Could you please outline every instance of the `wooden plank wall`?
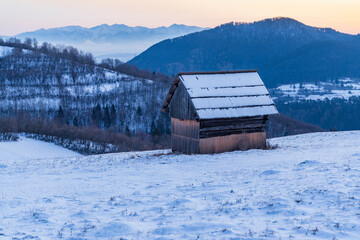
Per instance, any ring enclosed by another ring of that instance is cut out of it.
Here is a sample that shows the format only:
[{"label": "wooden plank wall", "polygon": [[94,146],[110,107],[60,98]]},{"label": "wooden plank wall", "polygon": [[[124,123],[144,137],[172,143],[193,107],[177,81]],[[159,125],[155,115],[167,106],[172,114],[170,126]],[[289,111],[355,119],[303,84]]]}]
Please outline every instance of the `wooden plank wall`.
[{"label": "wooden plank wall", "polygon": [[219,153],[223,152],[239,150],[256,149],[264,149],[266,146],[266,132],[255,132],[253,133],[248,133],[236,134],[224,136],[213,137],[207,138],[200,138],[199,147],[199,151],[201,154],[214,153]]},{"label": "wooden plank wall", "polygon": [[184,136],[195,139],[199,139],[199,127],[200,123],[196,121],[192,120],[184,119],[186,120],[180,120],[175,118],[171,118],[171,131],[172,133],[180,136]]},{"label": "wooden plank wall", "polygon": [[222,121],[218,120],[209,120],[200,122],[192,120],[182,120],[175,118],[171,118],[171,142],[173,152],[181,152],[187,154],[196,154],[200,153],[204,154],[211,153],[218,153],[230,151],[251,149],[256,148],[266,148],[266,134],[263,128],[265,126],[266,118],[260,117],[261,118],[241,119],[227,119]]},{"label": "wooden plank wall", "polygon": [[267,119],[267,117],[262,116],[260,117],[234,118],[226,119],[217,119],[201,120],[200,123],[200,135],[199,133],[200,138],[204,138],[224,136],[236,134],[249,133],[260,132],[264,132]]},{"label": "wooden plank wall", "polygon": [[171,140],[172,150],[175,152],[180,152],[188,154],[194,154],[199,153],[199,127],[200,123],[196,121],[190,120],[184,119],[186,120],[180,120],[175,118],[171,118]]}]

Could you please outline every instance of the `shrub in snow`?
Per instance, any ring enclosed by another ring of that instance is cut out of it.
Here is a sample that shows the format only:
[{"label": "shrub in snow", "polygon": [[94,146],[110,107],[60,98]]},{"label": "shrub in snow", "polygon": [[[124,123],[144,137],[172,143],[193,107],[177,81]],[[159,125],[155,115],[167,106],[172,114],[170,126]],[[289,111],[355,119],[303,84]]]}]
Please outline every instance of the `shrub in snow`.
[{"label": "shrub in snow", "polygon": [[0,136],[0,142],[8,142],[17,141],[19,138],[17,134],[15,133],[1,133]]}]

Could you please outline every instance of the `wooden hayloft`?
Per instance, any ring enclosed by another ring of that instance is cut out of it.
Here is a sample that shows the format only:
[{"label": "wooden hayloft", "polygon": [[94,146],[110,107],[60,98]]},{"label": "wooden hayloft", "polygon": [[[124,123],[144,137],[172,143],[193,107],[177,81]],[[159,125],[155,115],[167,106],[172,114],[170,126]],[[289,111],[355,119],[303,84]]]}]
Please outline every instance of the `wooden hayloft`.
[{"label": "wooden hayloft", "polygon": [[266,142],[265,124],[269,115],[278,113],[273,101],[256,70],[249,70],[246,71],[208,72],[186,73],[179,73],[173,83],[167,96],[163,106],[162,111],[169,112],[171,119],[171,132],[172,150],[176,152],[180,152],[188,154],[205,153],[217,153],[238,150],[244,150],[252,148],[265,148]]}]

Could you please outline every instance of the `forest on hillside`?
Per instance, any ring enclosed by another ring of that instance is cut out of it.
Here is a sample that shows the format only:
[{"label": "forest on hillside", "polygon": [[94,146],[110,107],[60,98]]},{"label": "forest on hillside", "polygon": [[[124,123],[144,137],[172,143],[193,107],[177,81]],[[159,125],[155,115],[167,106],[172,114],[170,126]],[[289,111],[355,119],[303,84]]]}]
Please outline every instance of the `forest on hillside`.
[{"label": "forest on hillside", "polygon": [[172,39],[165,40],[153,46],[134,58],[129,62],[143,69],[158,71],[171,75],[186,71],[205,71],[228,70],[258,69],[261,77],[268,88],[272,88],[282,84],[322,81],[331,80],[343,77],[360,78],[360,35],[352,35],[338,32],[332,29],[311,27],[289,18],[277,18],[275,19],[267,19],[252,23],[232,23],[224,24],[215,28]]},{"label": "forest on hillside", "polygon": [[0,46],[10,51],[0,58],[0,118],[2,125],[0,132],[11,131],[15,132],[24,131],[29,133],[50,135],[62,138],[72,139],[77,138],[95,141],[99,143],[111,143],[119,146],[117,151],[142,150],[167,147],[169,142],[160,136],[166,136],[169,132],[169,118],[164,114],[160,113],[161,106],[171,79],[162,74],[144,71],[114,59],[107,59],[97,64],[90,54],[81,52],[72,47],[56,46],[46,43],[38,46],[36,40],[26,40],[22,42],[16,39],[10,39],[6,41],[0,41]]},{"label": "forest on hillside", "polygon": [[[53,46],[45,43],[38,47],[36,40],[27,40],[23,42],[13,39],[6,41],[0,41],[0,45],[12,49],[9,53],[0,58],[0,119],[3,124],[0,132],[26,132],[41,135],[45,135],[69,139],[73,141],[77,138],[105,143],[119,144],[118,151],[131,150],[131,145],[123,143],[127,139],[134,139],[132,150],[141,150],[168,147],[169,143],[167,136],[170,132],[170,122],[168,114],[159,112],[173,79],[159,73],[144,71],[132,66],[113,59],[107,59],[97,64],[90,54],[84,53],[72,47]],[[271,118],[267,131],[269,137],[288,135],[305,132],[322,131],[320,128],[281,116],[277,118]]]},{"label": "forest on hillside", "polygon": [[295,119],[312,124],[320,126],[325,129],[330,130],[360,130],[360,97],[353,96],[348,99],[340,98],[334,98],[330,100],[326,98],[325,100],[303,100],[292,102],[276,102],[276,106],[280,112]]},{"label": "forest on hillside", "polygon": [[35,41],[23,43],[11,40],[9,46],[14,47],[12,53],[0,59],[0,80],[0,87],[1,91],[0,98],[0,116],[12,117],[26,114],[33,118],[40,118],[46,121],[55,119],[60,122],[78,126],[87,126],[92,125],[106,129],[110,128],[118,132],[125,132],[136,133],[141,132],[162,134],[169,131],[168,124],[168,119],[160,115],[159,111],[170,79],[163,75],[141,71],[134,67],[127,65],[115,60],[105,60],[97,65],[90,54],[85,54],[72,47],[58,48],[46,43],[38,47]]}]

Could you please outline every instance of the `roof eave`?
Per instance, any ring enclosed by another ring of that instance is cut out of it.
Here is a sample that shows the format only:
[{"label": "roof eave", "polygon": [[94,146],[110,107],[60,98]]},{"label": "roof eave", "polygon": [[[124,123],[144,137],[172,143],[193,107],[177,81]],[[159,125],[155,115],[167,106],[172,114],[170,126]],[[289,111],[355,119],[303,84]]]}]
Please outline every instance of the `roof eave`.
[{"label": "roof eave", "polygon": [[245,119],[249,118],[264,117],[272,115],[277,115],[281,113],[278,112],[276,113],[268,114],[260,115],[250,116],[234,117],[225,117],[209,118],[199,118],[197,119],[201,121],[212,120],[216,120],[233,119],[240,119],[247,118]]},{"label": "roof eave", "polygon": [[258,69],[251,69],[250,70],[246,70],[226,71],[220,71],[200,72],[182,72],[178,73],[174,80],[162,107],[161,112],[166,112],[171,100],[174,93],[181,79],[179,78],[183,75],[201,75],[220,74],[230,74],[243,73],[247,73],[258,72]]},{"label": "roof eave", "polygon": [[169,104],[170,104],[171,99],[175,91],[178,86],[180,80],[180,76],[178,75],[177,75],[172,84],[170,88],[167,96],[164,102],[162,107],[161,112],[166,112],[166,108],[167,109]]},{"label": "roof eave", "polygon": [[178,73],[177,77],[181,75],[201,75],[218,74],[228,74],[245,73],[258,72],[258,69],[251,69],[249,70],[244,70],[226,71],[217,71],[201,72],[203,71],[197,72],[182,72]]}]

